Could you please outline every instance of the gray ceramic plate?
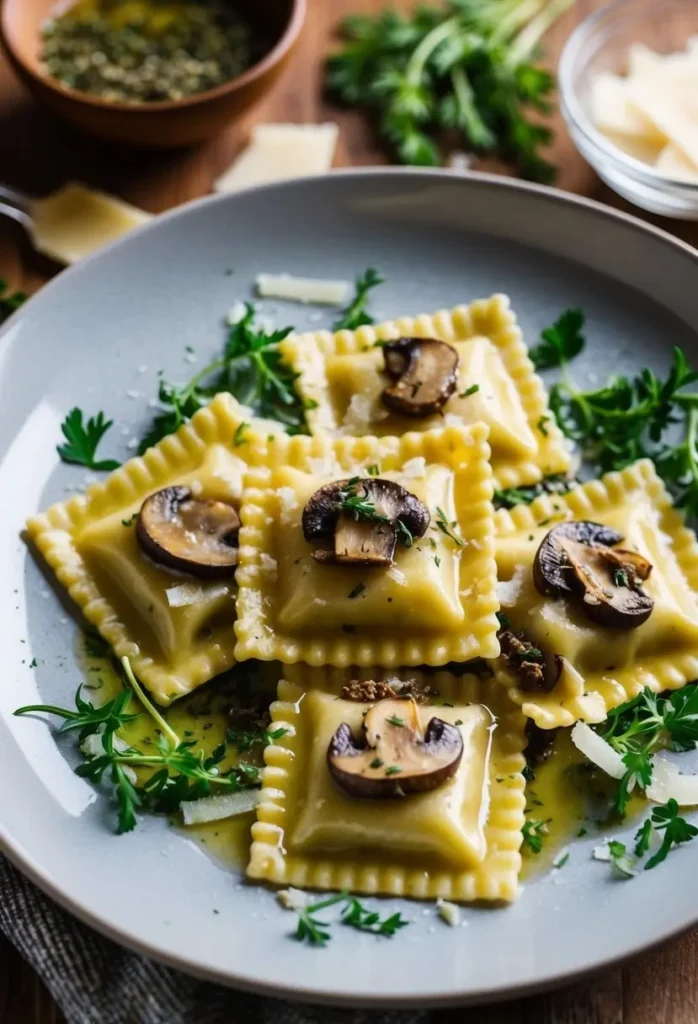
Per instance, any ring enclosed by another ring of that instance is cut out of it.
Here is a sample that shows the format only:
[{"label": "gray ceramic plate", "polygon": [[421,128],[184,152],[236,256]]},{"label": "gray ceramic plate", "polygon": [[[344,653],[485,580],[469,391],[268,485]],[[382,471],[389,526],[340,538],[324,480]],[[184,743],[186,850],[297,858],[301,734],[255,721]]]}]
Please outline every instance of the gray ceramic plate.
[{"label": "gray ceramic plate", "polygon": [[[434,310],[498,291],[508,292],[530,341],[567,306],[582,306],[588,315],[589,354],[581,376],[667,364],[671,345],[680,343],[698,363],[698,253],[629,217],[559,193],[480,176],[461,178],[442,173],[372,171],[328,176],[195,203],[172,213],[61,276],[10,321],[0,335],[0,543],[3,676],[0,695],[0,825],[3,849],[28,875],[72,912],[118,941],[188,971],[233,985],[305,999],[352,1004],[440,1004],[481,1001],[560,981],[617,959],[690,926],[698,920],[698,892],[684,881],[698,871],[698,842],[672,855],[665,866],[624,883],[610,880],[608,867],[591,860],[592,839],[574,845],[567,867],[527,886],[516,906],[503,910],[467,909],[462,928],[448,929],[422,904],[396,904],[414,923],[389,942],[340,928],[326,950],[309,949],[289,940],[293,920],[264,889],[247,887],[157,820],[122,838],[111,836],[104,803],[71,771],[70,744],[57,745],[42,722],[11,718],[12,709],[40,698],[60,703],[70,702],[80,675],[73,652],[75,625],[18,537],[26,516],[85,483],[84,470],[59,465],[55,450],[61,419],[72,405],[104,410],[118,422],[104,453],[126,458],[128,439],[144,427],[159,368],[176,381],[192,374],[183,357],[187,344],[202,358],[221,346],[222,317],[262,270],[347,278],[370,263],[389,279],[374,302],[379,317]],[[275,303],[277,320],[307,328],[317,325],[309,309]]]}]

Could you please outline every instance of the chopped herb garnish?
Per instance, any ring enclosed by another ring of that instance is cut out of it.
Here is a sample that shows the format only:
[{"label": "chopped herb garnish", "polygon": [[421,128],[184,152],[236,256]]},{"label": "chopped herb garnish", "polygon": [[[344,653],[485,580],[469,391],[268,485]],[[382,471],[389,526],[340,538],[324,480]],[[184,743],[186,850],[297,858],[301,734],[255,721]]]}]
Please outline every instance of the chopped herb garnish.
[{"label": "chopped herb garnish", "polygon": [[348,306],[343,309],[340,315],[333,325],[333,330],[338,331],[344,329],[353,331],[362,326],[374,324],[374,320],[367,311],[367,304],[369,295],[372,290],[385,282],[385,278],[381,276],[375,268],[369,267],[355,279],[355,293]]},{"label": "chopped herb garnish", "polygon": [[477,384],[473,384],[464,391],[460,393],[458,397],[463,399],[468,397],[476,393],[480,390],[480,386]]},{"label": "chopped herb garnish", "polygon": [[585,316],[581,309],[569,309],[563,313],[555,323],[541,332],[542,342],[530,350],[529,354],[537,369],[542,370],[561,367],[579,354],[584,349],[585,341],[583,332],[585,321]]},{"label": "chopped herb garnish", "polygon": [[614,584],[619,587],[629,587],[629,579],[627,571],[621,568],[616,568],[614,571]]},{"label": "chopped herb garnish", "polygon": [[529,819],[524,824],[522,828],[523,842],[523,848],[536,855],[540,853],[543,847],[544,839],[548,832],[548,822],[543,820]]},{"label": "chopped herb garnish", "polygon": [[652,820],[647,818],[640,828],[636,833],[634,838],[635,844],[634,852],[637,857],[642,857],[648,852],[653,831]]},{"label": "chopped herb garnish", "polygon": [[588,830],[583,827],[578,830],[577,834],[576,834],[578,838],[581,838],[587,835]]},{"label": "chopped herb garnish", "polygon": [[245,435],[249,425],[247,422],[241,422],[235,432],[233,439],[233,447],[239,446],[245,443],[247,439]]},{"label": "chopped herb garnish", "polygon": [[308,904],[297,910],[299,921],[294,936],[298,941],[305,941],[314,946],[325,946],[331,937],[329,922],[318,920],[314,915],[321,911],[338,904],[343,903],[341,914],[341,923],[359,930],[386,937],[393,937],[397,931],[409,924],[398,912],[382,920],[378,912],[368,910],[359,900],[345,891],[313,904]]},{"label": "chopped herb garnish", "polygon": [[394,765],[386,768],[385,775],[388,776],[394,775],[402,772],[402,768],[398,765]]},{"label": "chopped herb garnish", "polygon": [[350,599],[354,599],[361,595],[366,589],[365,583],[360,582],[349,592],[348,597]]},{"label": "chopped herb garnish", "polygon": [[625,845],[619,841],[611,840],[608,843],[608,848],[609,856],[613,871],[620,877],[625,878],[632,878],[635,874],[635,863],[631,857],[627,853]]},{"label": "chopped herb garnish", "polygon": [[400,727],[404,727],[405,723],[403,719],[395,715],[391,715],[385,720],[395,726]]},{"label": "chopped herb garnish", "polygon": [[550,416],[541,416],[537,423],[537,428],[541,434],[547,437],[549,432],[546,425],[550,420]]},{"label": "chopped herb garnish", "polygon": [[666,859],[667,855],[673,847],[691,840],[698,834],[698,829],[680,816],[677,800],[669,799],[666,804],[653,808],[651,815],[651,824],[655,831],[663,834],[662,842],[658,850],[645,864],[645,869],[651,869]]},{"label": "chopped herb garnish", "polygon": [[124,527],[129,527],[133,525],[137,521],[139,513],[135,512],[127,519],[122,519],[121,522]]},{"label": "chopped herb garnish", "polygon": [[441,564],[441,560],[438,556],[434,556],[434,562],[437,568],[439,568]]},{"label": "chopped herb garnish", "polygon": [[550,476],[534,484],[522,487],[516,487],[495,491],[493,500],[496,508],[512,508],[520,504],[528,504],[542,494],[547,493],[564,494],[576,485],[577,481],[560,474]]},{"label": "chopped herb garnish", "polygon": [[62,460],[67,463],[82,465],[93,471],[110,471],[119,467],[120,463],[115,460],[96,460],[96,454],[100,441],[112,425],[113,421],[105,419],[101,411],[83,423],[83,411],[76,407],[70,411],[61,425],[61,430],[67,443],[57,446],[58,453]]},{"label": "chopped herb garnish", "polygon": [[379,475],[380,470],[378,464],[372,464],[367,467],[367,474],[370,476],[375,477]]},{"label": "chopped herb garnish", "polygon": [[436,519],[434,526],[453,541],[457,546],[462,547],[465,543],[463,539],[460,535],[457,529],[457,521],[449,522],[442,508],[436,507]]},{"label": "chopped herb garnish", "polygon": [[205,366],[186,385],[173,385],[160,378],[158,398],[167,409],[156,417],[138,449],[141,454],[164,437],[174,432],[219,392],[231,392],[242,405],[249,406],[257,416],[280,421],[289,433],[303,432],[306,428],[304,407],[295,390],[296,373],[286,364],[279,350],[280,343],[292,331],[291,327],[269,332],[255,326],[255,307],[247,302],[245,315],[231,326],[222,356]]},{"label": "chopped herb garnish", "polygon": [[370,764],[370,769],[378,769],[383,767],[384,762],[379,758],[374,758]]}]

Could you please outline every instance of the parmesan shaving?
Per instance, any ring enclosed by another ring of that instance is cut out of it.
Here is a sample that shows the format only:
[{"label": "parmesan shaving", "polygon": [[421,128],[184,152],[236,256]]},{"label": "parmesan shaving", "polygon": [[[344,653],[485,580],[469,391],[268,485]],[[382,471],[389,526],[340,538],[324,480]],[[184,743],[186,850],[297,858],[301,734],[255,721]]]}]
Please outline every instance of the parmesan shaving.
[{"label": "parmesan shaving", "polygon": [[222,174],[213,184],[214,191],[228,193],[252,186],[271,182],[325,173],[331,168],[338,136],[338,127],[334,122],[317,125],[264,124],[254,127],[249,146],[241,153],[231,167]]},{"label": "parmesan shaving", "polygon": [[207,797],[193,801],[183,801],[180,806],[185,826],[202,824],[220,820],[248,813],[254,810],[259,800],[259,790],[250,789],[228,794]]},{"label": "parmesan shaving", "polygon": [[215,584],[211,586],[205,587],[200,584],[186,583],[165,590],[166,595],[169,606],[173,608],[183,607],[211,601],[228,594],[228,586],[224,584]]},{"label": "parmesan shaving", "polygon": [[583,722],[577,722],[571,732],[571,740],[577,748],[585,757],[611,777],[615,779],[621,779],[625,773],[625,767],[621,755],[610,746],[602,737]]},{"label": "parmesan shaving", "polygon": [[318,279],[297,277],[284,273],[278,274],[260,273],[256,279],[256,286],[259,297],[295,301],[307,304],[341,305],[346,301],[351,287],[349,282],[340,280]]},{"label": "parmesan shaving", "polygon": [[412,478],[420,478],[426,476],[426,459],[422,456],[417,456],[405,462],[400,472],[403,477]]},{"label": "parmesan shaving", "polygon": [[660,756],[654,758],[653,764],[652,781],[646,792],[647,797],[654,802],[663,804],[673,798],[681,807],[692,806],[698,806],[698,775],[689,775],[680,773],[676,766]]},{"label": "parmesan shaving", "polygon": [[628,75],[623,77],[604,70],[591,81],[591,114],[596,126],[611,142],[636,159],[649,165],[666,177],[698,184],[698,50],[695,37],[688,42],[686,51],[668,54],[660,54],[641,44],[635,44],[629,48]]},{"label": "parmesan shaving", "polygon": [[440,918],[451,927],[456,927],[460,924],[461,918],[461,912],[459,907],[455,904],[442,898],[437,899],[437,907]]}]

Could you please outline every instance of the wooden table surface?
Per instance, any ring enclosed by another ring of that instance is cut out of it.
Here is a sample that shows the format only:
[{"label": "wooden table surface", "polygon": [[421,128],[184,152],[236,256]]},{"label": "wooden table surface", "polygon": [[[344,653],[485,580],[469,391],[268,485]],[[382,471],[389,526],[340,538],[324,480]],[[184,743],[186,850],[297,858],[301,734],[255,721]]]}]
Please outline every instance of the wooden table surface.
[{"label": "wooden table surface", "polygon": [[[209,192],[212,180],[231,163],[255,120],[309,122],[337,119],[341,129],[337,166],[385,163],[360,115],[335,111],[323,102],[320,89],[322,59],[331,44],[333,28],[343,13],[381,8],[384,0],[309,0],[309,17],[292,67],[270,96],[246,118],[206,146],[172,154],[116,153],[72,134],[36,107],[0,60],[0,181],[38,195],[74,177],[119,195],[155,213]],[[698,1020],[698,935],[697,931],[670,944],[663,949],[560,991],[487,1008],[434,1014],[432,1024],[586,1024],[696,1024]],[[5,941],[0,938],[0,1024],[55,1024],[63,1019],[40,981]],[[32,254],[15,226],[0,219],[0,276],[19,288],[35,291],[55,269]],[[625,209],[632,209],[608,191],[576,152],[559,119],[553,157],[560,168],[558,186]],[[577,0],[576,6],[557,24],[545,42],[551,67],[574,24],[603,3],[599,0]],[[698,226],[647,217],[688,241],[698,244]],[[394,6],[410,8],[408,0],[393,1]]]}]

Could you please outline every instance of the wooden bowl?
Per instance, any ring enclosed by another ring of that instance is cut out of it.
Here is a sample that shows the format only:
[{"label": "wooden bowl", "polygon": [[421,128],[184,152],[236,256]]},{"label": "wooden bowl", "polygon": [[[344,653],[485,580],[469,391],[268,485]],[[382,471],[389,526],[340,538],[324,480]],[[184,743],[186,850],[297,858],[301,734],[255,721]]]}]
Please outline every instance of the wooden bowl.
[{"label": "wooden bowl", "polygon": [[267,92],[287,64],[300,33],[306,13],[306,0],[237,0],[240,11],[254,27],[256,23],[272,41],[270,49],[262,59],[239,76],[216,88],[182,100],[131,104],[109,102],[66,87],[43,71],[39,59],[41,25],[56,7],[56,0],[0,0],[0,40],[14,69],[36,99],[86,133],[107,141],[147,148],[167,148],[197,143],[215,134]]}]

